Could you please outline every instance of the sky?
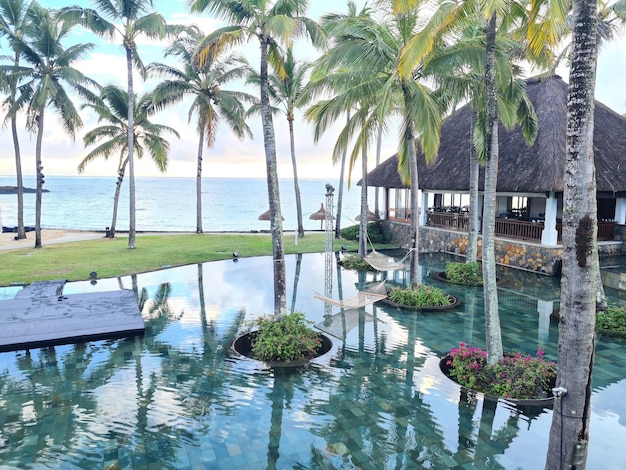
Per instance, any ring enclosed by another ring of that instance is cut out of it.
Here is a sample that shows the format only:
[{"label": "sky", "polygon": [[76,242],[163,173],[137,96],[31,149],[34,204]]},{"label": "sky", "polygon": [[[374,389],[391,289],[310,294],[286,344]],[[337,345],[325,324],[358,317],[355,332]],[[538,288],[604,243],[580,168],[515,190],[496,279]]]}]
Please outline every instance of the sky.
[{"label": "sky", "polygon": [[[265,178],[266,170],[260,116],[248,121],[255,138],[239,141],[225,126],[220,127],[214,147],[204,150],[203,177],[242,177]],[[194,125],[187,122],[187,108],[184,104],[167,110],[154,117],[154,121],[174,127],[180,134],[180,139],[168,135],[171,148],[168,168],[165,174],[160,173],[148,157],[136,162],[136,176],[195,177],[198,138]],[[95,115],[87,112],[81,113],[85,125],[73,140],[64,133],[58,122],[49,110],[46,121],[42,159],[45,175],[78,176],[77,166],[91,148],[85,149],[82,142],[82,134],[97,125]],[[295,139],[299,178],[339,178],[339,166],[332,163],[332,151],[340,126],[331,127],[318,143],[314,142],[312,128],[298,112],[295,124]],[[601,48],[598,62],[596,99],[622,114],[626,113],[626,87],[623,82],[626,71],[626,35]],[[76,42],[94,42],[96,46],[88,58],[76,63],[76,67],[102,84],[113,84],[126,88],[126,68],[124,51],[120,43],[101,39],[84,30],[77,30],[74,34]],[[207,16],[189,13],[188,0],[155,0],[156,9],[165,16],[169,23],[197,24],[207,33],[221,26],[220,22]],[[293,176],[290,153],[288,125],[284,115],[276,115],[274,119],[279,177],[288,179]],[[10,131],[5,125],[0,131],[0,175],[15,175],[15,163]],[[315,19],[328,12],[346,12],[346,2],[341,0],[311,0],[308,16]],[[23,133],[21,139],[23,172],[26,176],[35,174],[34,153],[35,135]],[[88,163],[83,176],[116,176],[118,159],[113,157],[107,161],[102,159]],[[145,40],[139,42],[139,52],[145,63],[165,61],[162,54],[164,42],[156,43]],[[383,139],[382,160],[390,156],[397,150],[398,135],[391,130]],[[301,41],[295,45],[299,60],[314,60],[317,51]],[[251,42],[242,51],[253,67],[258,68],[258,46]],[[57,8],[74,3],[70,0],[38,0],[42,6]],[[154,84],[154,79],[145,83],[136,75],[135,90],[141,93],[149,90]],[[239,84],[247,92],[258,95],[258,88]],[[370,169],[376,165],[373,149],[369,156]],[[557,72],[567,81],[568,69],[561,69]],[[361,178],[360,170],[354,169],[353,182]],[[365,0],[354,0],[359,8],[365,4]],[[84,6],[94,6],[90,1],[78,2]],[[25,126],[22,118],[17,126]],[[0,42],[0,46],[5,47],[6,42]]]}]

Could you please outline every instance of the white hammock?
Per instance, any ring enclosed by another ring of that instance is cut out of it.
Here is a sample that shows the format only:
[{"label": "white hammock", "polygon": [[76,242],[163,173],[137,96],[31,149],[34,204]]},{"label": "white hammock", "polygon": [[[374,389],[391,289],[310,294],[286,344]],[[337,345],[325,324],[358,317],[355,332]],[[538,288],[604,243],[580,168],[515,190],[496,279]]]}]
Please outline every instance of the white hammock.
[{"label": "white hammock", "polygon": [[370,322],[373,320],[373,316],[362,311],[352,309],[350,310],[345,310],[329,317],[314,326],[318,329],[339,339],[344,339],[348,332],[349,332],[358,325],[360,316],[362,316],[365,322]]},{"label": "white hammock", "polygon": [[382,254],[373,249],[371,252],[366,255],[363,259],[365,261],[371,266],[378,271],[383,272],[404,269],[408,266],[404,262],[405,260],[411,252],[410,250],[401,261],[396,261],[393,257]]},{"label": "white hammock", "polygon": [[335,300],[314,291],[314,297],[328,303],[343,309],[357,309],[374,303],[387,297],[387,293],[385,285],[385,280],[373,287],[369,288],[365,291],[358,292],[356,296],[345,300]]}]

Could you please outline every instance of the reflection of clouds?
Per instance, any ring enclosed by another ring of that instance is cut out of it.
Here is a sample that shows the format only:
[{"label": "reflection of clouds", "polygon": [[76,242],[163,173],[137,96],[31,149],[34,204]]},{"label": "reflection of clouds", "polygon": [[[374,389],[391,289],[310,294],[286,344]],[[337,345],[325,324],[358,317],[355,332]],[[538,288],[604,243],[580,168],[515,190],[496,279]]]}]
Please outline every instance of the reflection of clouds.
[{"label": "reflection of clouds", "polygon": [[[594,391],[592,406],[593,413],[599,416],[601,420],[612,420],[616,419],[621,426],[626,426],[626,401],[623,399],[626,394],[626,379]],[[602,433],[602,435],[610,435],[608,434]],[[603,393],[598,393],[600,391]]]}]

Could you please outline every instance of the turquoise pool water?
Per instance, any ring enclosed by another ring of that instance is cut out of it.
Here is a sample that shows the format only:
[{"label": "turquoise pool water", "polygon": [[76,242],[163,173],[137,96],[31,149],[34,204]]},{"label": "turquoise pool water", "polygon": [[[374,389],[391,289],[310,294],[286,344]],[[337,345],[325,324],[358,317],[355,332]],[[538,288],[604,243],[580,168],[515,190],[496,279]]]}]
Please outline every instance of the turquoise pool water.
[{"label": "turquoise pool water", "polygon": [[[544,467],[551,416],[549,408],[525,414],[505,403],[461,400],[460,388],[443,376],[438,367],[439,357],[461,341],[481,346],[485,345],[481,290],[443,285],[463,302],[458,309],[444,313],[404,313],[379,302],[354,312],[341,312],[312,297],[314,290],[324,294],[325,255],[319,254],[287,257],[288,305],[302,311],[315,323],[335,320],[339,336],[331,353],[305,368],[287,371],[266,370],[260,363],[231,355],[229,341],[250,320],[273,309],[271,258],[253,258],[200,264],[115,279],[67,284],[65,293],[124,287],[137,291],[147,329],[144,337],[61,346],[0,354],[0,468],[125,469],[352,469],[538,469]],[[624,341],[600,337],[597,344],[588,469],[622,469],[626,467],[626,401]],[[540,345],[551,359],[556,357],[557,329],[549,314],[558,307],[559,280],[509,270],[501,273],[507,280],[499,287],[504,347],[533,353]],[[337,269],[333,261],[332,298],[351,298],[359,288],[382,278]],[[448,255],[421,255],[423,282],[443,286],[429,275],[444,268]],[[18,288],[4,288],[0,296],[11,297]],[[402,284],[402,275],[388,280]]]}]

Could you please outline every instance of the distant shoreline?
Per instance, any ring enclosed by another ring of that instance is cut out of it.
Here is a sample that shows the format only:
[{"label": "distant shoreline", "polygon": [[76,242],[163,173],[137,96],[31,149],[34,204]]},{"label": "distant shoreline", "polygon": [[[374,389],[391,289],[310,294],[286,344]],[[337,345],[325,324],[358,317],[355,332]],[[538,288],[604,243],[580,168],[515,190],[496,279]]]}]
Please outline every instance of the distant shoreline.
[{"label": "distant shoreline", "polygon": [[[0,194],[17,194],[17,187],[15,186],[0,186]],[[24,187],[23,190],[24,193],[35,193],[37,189]],[[43,192],[49,192],[49,190],[43,188]]]}]

